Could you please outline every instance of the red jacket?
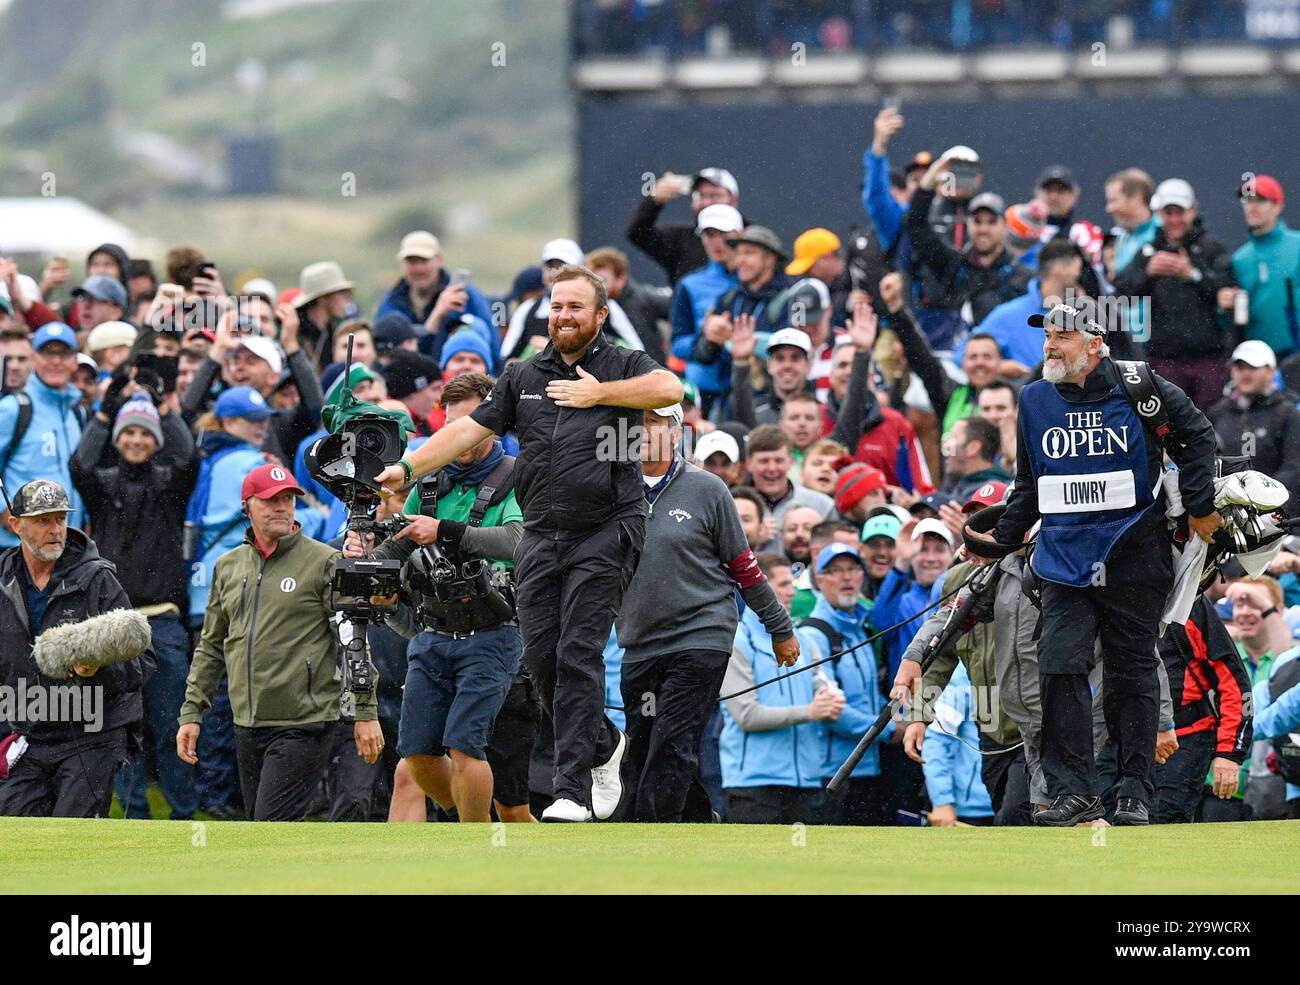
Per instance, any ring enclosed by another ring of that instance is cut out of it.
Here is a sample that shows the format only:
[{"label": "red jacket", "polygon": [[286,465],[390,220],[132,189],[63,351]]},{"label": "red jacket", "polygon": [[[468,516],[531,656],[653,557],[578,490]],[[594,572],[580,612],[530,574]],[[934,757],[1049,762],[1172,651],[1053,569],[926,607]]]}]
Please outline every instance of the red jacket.
[{"label": "red jacket", "polygon": [[1245,698],[1251,691],[1250,681],[1237,649],[1214,609],[1203,596],[1197,598],[1190,617],[1183,626],[1171,625],[1160,641],[1158,649],[1167,671],[1174,708],[1176,735],[1181,736],[1213,730],[1217,733],[1216,755],[1241,764],[1250,749],[1252,738],[1252,717],[1247,712]]},{"label": "red jacket", "polygon": [[[921,496],[934,492],[935,488],[924,457],[918,443],[914,427],[903,414],[890,407],[878,407],[881,421],[862,435],[853,451],[854,458],[881,470],[889,484],[901,487]],[[830,435],[836,423],[827,410],[823,409],[823,435]]]}]

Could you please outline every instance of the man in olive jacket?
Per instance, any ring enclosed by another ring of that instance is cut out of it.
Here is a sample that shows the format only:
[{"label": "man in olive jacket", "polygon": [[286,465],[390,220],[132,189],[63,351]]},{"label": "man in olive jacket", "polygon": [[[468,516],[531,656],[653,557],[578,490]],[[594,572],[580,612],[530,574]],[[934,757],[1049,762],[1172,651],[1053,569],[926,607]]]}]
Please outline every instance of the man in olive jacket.
[{"label": "man in olive jacket", "polygon": [[[304,494],[284,467],[268,464],[255,469],[244,480],[241,496],[251,526],[244,543],[221,557],[215,567],[201,638],[195,650],[179,720],[176,749],[181,760],[194,765],[202,715],[210,705],[222,674],[227,674],[236,734],[236,751],[243,798],[251,820],[304,820],[330,751],[331,724],[339,719],[341,693],[330,587],[337,550],[303,536],[294,518],[295,497]],[[373,692],[356,698],[356,752],[371,764],[384,746]]]}]

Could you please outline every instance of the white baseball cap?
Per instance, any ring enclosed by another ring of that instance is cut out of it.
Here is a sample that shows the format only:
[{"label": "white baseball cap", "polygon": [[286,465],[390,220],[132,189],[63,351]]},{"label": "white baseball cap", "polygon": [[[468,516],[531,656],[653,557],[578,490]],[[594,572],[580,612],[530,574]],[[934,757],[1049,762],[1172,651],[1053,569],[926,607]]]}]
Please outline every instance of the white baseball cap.
[{"label": "white baseball cap", "polygon": [[709,205],[701,211],[697,217],[696,234],[701,234],[707,229],[712,229],[720,232],[729,233],[742,231],[744,227],[744,221],[740,212],[734,206],[723,204]]},{"label": "white baseball cap", "polygon": [[580,246],[572,239],[560,238],[549,241],[542,247],[541,260],[543,264],[549,261],[557,260],[569,265],[580,266],[584,264],[585,256]]},{"label": "white baseball cap", "polygon": [[1150,206],[1153,211],[1158,211],[1166,206],[1173,205],[1188,209],[1196,204],[1195,194],[1191,185],[1183,179],[1173,178],[1162,181],[1155,191]]},{"label": "white baseball cap", "polygon": [[785,345],[800,348],[810,359],[812,355],[812,344],[808,334],[800,329],[789,327],[779,330],[771,335],[768,341],[767,350],[769,354],[777,347]]},{"label": "white baseball cap", "polygon": [[274,374],[279,375],[283,369],[283,361],[276,344],[270,339],[262,336],[252,335],[242,335],[239,341],[239,347],[247,349],[256,356],[268,363]]},{"label": "white baseball cap", "polygon": [[941,154],[941,159],[960,160],[978,164],[980,160],[978,153],[971,148],[965,145],[955,145]]},{"label": "white baseball cap", "polygon": [[275,284],[268,279],[259,277],[255,277],[245,281],[239,292],[244,296],[260,296],[266,298],[274,308],[279,297]]},{"label": "white baseball cap", "polygon": [[702,180],[723,188],[732,196],[738,198],[739,194],[738,184],[734,176],[729,170],[715,167],[706,167],[697,172],[693,180],[693,188],[697,187]]},{"label": "white baseball cap", "polygon": [[734,437],[726,431],[718,429],[701,436],[695,444],[694,451],[694,460],[702,464],[707,461],[710,456],[719,452],[725,455],[731,463],[735,464],[741,462],[741,454],[739,445]]},{"label": "white baseball cap", "polygon": [[1230,362],[1242,361],[1255,368],[1276,368],[1276,356],[1270,346],[1259,340],[1249,340],[1241,343],[1235,348],[1231,356]]},{"label": "white baseball cap", "polygon": [[658,408],[653,408],[653,412],[657,415],[661,417],[670,419],[675,427],[681,427],[683,423],[683,412],[680,403],[675,403],[666,407]]},{"label": "white baseball cap", "polygon": [[917,522],[911,533],[912,540],[917,543],[924,534],[935,534],[945,540],[950,550],[955,550],[955,538],[949,527],[940,520],[934,517],[930,517]]}]

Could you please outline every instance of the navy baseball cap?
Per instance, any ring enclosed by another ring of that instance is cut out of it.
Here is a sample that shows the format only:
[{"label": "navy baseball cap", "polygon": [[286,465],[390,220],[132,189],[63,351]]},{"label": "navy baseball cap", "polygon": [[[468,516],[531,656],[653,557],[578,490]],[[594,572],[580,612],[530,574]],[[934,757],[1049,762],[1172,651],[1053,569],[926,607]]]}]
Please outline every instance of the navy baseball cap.
[{"label": "navy baseball cap", "polygon": [[1063,302],[1055,304],[1048,312],[1031,314],[1027,320],[1029,326],[1038,328],[1055,327],[1062,331],[1075,331],[1104,337],[1107,330],[1094,319],[1095,302],[1088,298],[1077,298],[1073,304]]},{"label": "navy baseball cap", "polygon": [[505,299],[508,303],[517,300],[526,293],[544,290],[542,269],[538,266],[529,266],[524,268],[516,275],[510,292]]},{"label": "navy baseball cap", "polygon": [[125,308],[127,304],[127,295],[124,287],[118,279],[105,275],[95,275],[88,278],[78,287],[71,292],[72,297],[86,296],[94,300],[112,303],[121,308]]},{"label": "navy baseball cap", "polygon": [[399,312],[387,312],[374,322],[372,329],[372,337],[377,351],[385,351],[396,348],[406,341],[417,338],[416,329],[407,317]]},{"label": "navy baseball cap", "polygon": [[847,555],[854,559],[859,565],[865,567],[859,549],[838,540],[822,548],[816,558],[816,570],[818,574],[824,572],[825,568],[838,557]]},{"label": "navy baseball cap", "polygon": [[954,502],[952,498],[942,493],[932,493],[918,499],[909,507],[909,511],[915,515],[915,511],[920,507],[927,507],[932,510],[937,514],[942,506],[950,504]]},{"label": "navy baseball cap", "polygon": [[77,347],[76,332],[68,325],[61,322],[49,322],[42,326],[34,335],[32,342],[34,350],[39,350],[48,343],[55,342],[63,343],[75,351]]},{"label": "navy baseball cap", "polygon": [[224,391],[216,401],[215,414],[218,419],[238,417],[254,421],[259,421],[279,412],[269,406],[261,393],[249,386],[238,386]]}]

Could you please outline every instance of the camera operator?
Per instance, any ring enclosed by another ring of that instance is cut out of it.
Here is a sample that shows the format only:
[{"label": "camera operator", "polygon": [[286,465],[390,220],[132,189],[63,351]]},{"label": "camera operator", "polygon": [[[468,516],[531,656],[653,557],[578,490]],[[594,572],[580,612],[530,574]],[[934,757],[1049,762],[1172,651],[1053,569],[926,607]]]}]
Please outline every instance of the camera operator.
[{"label": "camera operator", "polygon": [[[183,761],[194,765],[202,715],[211,705],[223,673],[227,676],[233,713],[240,784],[250,820],[302,820],[306,816],[330,752],[331,723],[339,719],[341,692],[337,671],[331,585],[338,551],[305,537],[294,519],[295,497],[304,494],[285,468],[267,463],[248,473],[241,488],[242,510],[251,525],[241,544],[219,558],[214,568],[201,637],[195,649],[177,735],[177,754]],[[384,746],[373,691],[356,697],[355,736],[358,754],[373,763]]]},{"label": "camera operator", "polygon": [[555,802],[544,812],[543,821],[584,821],[612,816],[624,794],[619,769],[627,745],[625,736],[604,716],[603,650],[644,542],[646,504],[637,456],[610,453],[606,447],[641,423],[641,411],[678,402],[684,393],[682,383],[643,352],[609,345],[599,336],[610,311],[603,282],[584,267],[565,266],[552,277],[548,331],[551,342],[539,356],[509,365],[486,400],[471,415],[443,428],[406,459],[376,477],[392,490],[436,469],[495,433],[518,432],[521,441],[516,490],[526,526],[516,558],[516,581],[525,663],[555,727]]},{"label": "camera operator", "polygon": [[41,688],[49,697],[46,707],[65,707],[55,689],[66,686],[67,717],[9,722],[18,735],[2,741],[0,767],[8,761],[7,778],[0,782],[0,816],[104,817],[109,812],[114,774],[129,754],[128,732],[139,725],[143,714],[140,690],[155,666],[146,619],[130,610],[131,602],[114,575],[113,565],[101,557],[91,538],[66,523],[72,507],[65,489],[49,479],[35,479],[19,488],[5,522],[21,546],[0,553],[0,685],[29,695]]},{"label": "camera operator", "polygon": [[[407,500],[405,513],[412,522],[374,550],[375,557],[402,560],[410,574],[406,583],[415,628],[420,629],[408,650],[408,665],[399,730],[399,752],[422,791],[445,809],[455,808],[460,821],[490,821],[496,767],[513,782],[496,784],[498,813],[504,819],[531,820],[531,816],[508,816],[513,807],[528,811],[527,754],[519,761],[491,763],[487,745],[502,743],[493,728],[520,667],[522,643],[510,591],[501,591],[498,578],[459,586],[454,573],[444,579],[457,601],[444,601],[437,591],[441,558],[461,573],[465,562],[484,558],[498,569],[509,569],[523,532],[523,517],[513,491],[514,458],[506,456],[500,440],[490,434],[444,467],[422,479]],[[465,373],[446,384],[441,398],[449,426],[469,415],[492,393],[493,380],[483,373]],[[359,534],[350,531],[344,555],[357,558],[363,554]],[[531,751],[531,735],[524,745]]]}]

